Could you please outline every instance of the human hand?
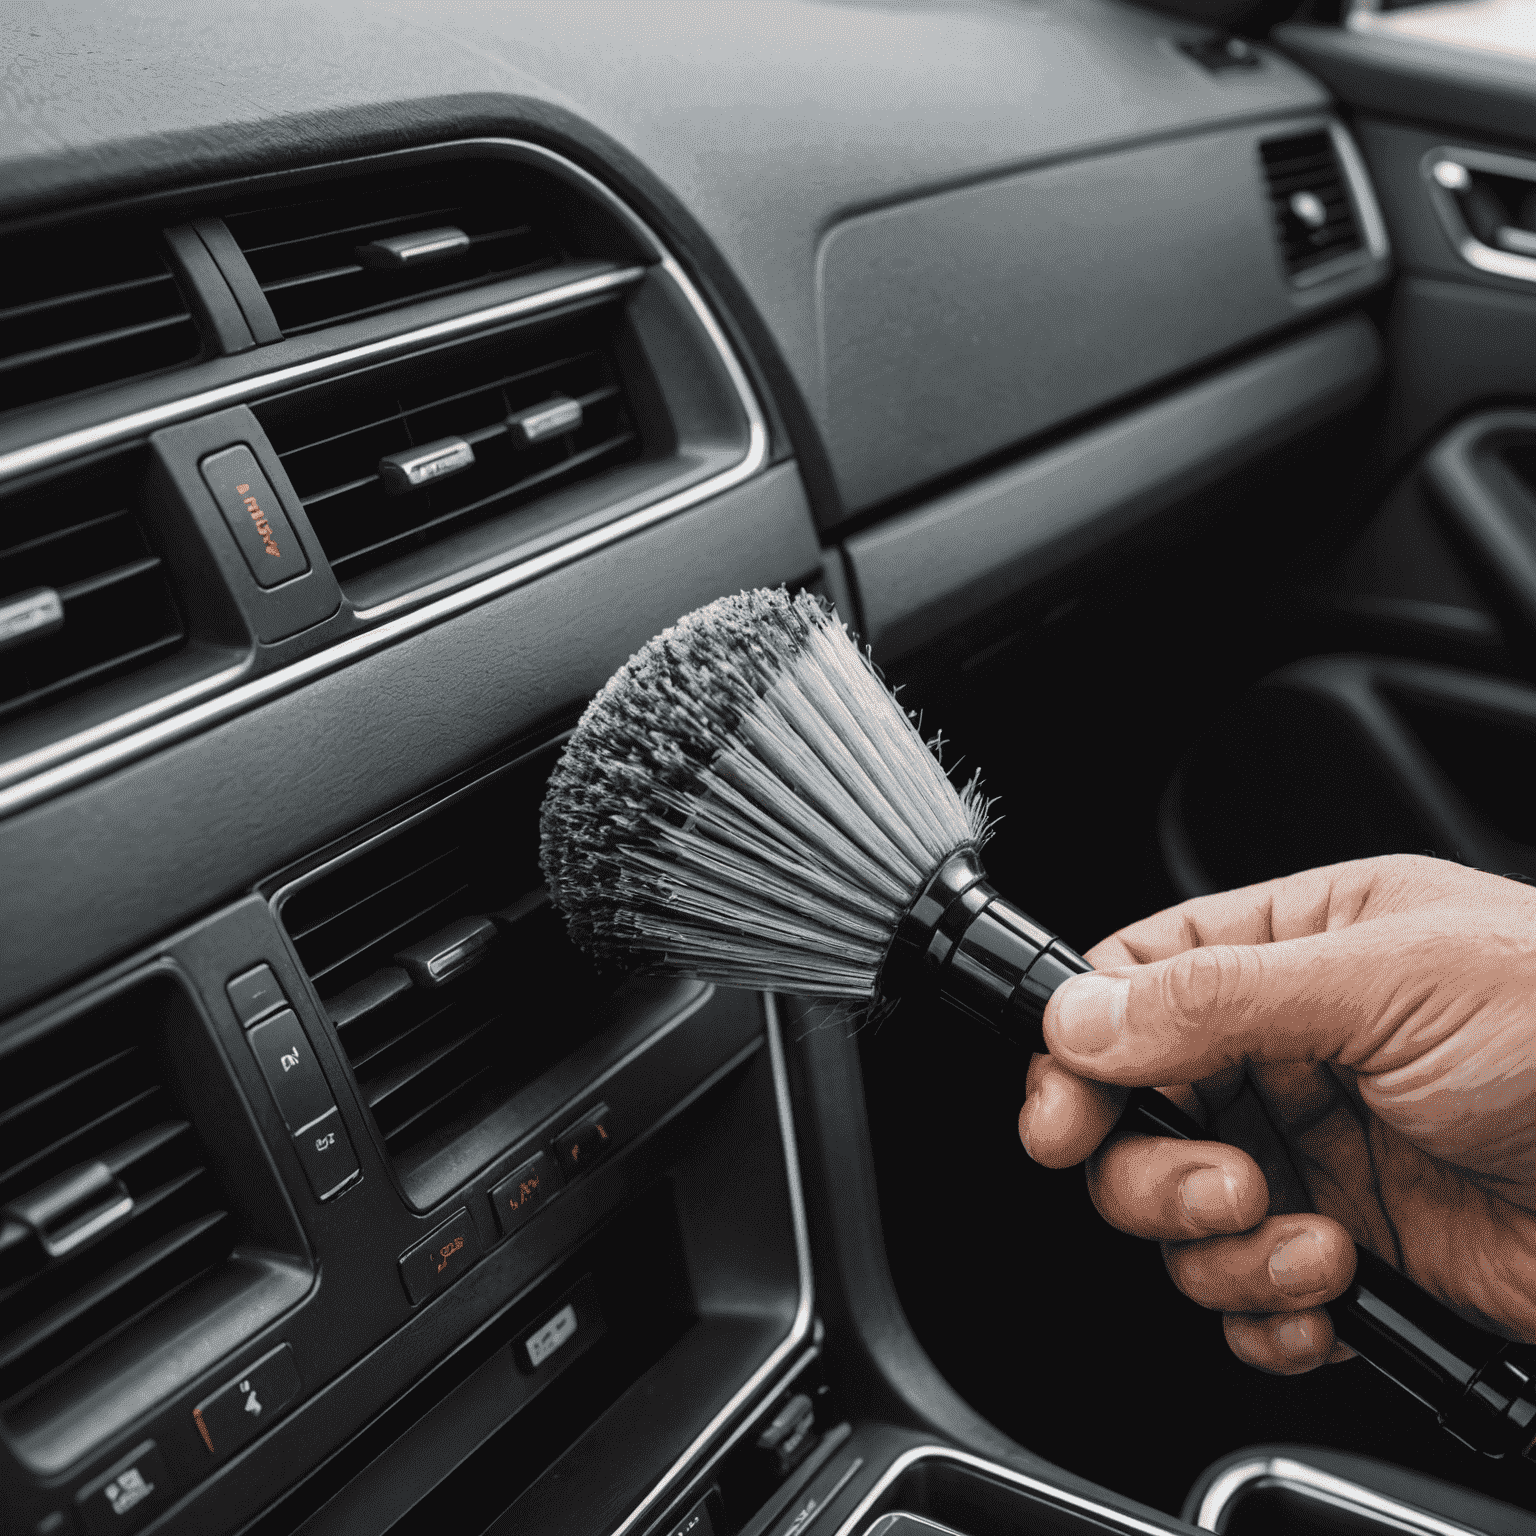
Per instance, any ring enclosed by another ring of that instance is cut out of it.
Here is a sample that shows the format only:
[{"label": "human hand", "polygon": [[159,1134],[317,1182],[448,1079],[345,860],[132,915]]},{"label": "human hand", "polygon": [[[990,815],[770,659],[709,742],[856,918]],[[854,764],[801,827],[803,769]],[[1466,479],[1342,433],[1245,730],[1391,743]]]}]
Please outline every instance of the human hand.
[{"label": "human hand", "polygon": [[[1050,1000],[1043,1029],[1050,1054],[1032,1058],[1018,1129],[1028,1153],[1047,1167],[1086,1162],[1090,1193],[1100,1214],[1122,1231],[1159,1240],[1174,1284],[1200,1304],[1223,1311],[1227,1341],[1241,1360],[1286,1375],[1347,1357],[1322,1306],[1349,1287],[1357,1240],[1484,1328],[1536,1343],[1536,889],[1439,860],[1400,855],[1332,866],[1181,904],[1120,931],[1087,953],[1097,972],[1067,981]],[[1129,1133],[1105,1140],[1134,1085],[1158,1086],[1226,1142],[1184,1142]]]}]

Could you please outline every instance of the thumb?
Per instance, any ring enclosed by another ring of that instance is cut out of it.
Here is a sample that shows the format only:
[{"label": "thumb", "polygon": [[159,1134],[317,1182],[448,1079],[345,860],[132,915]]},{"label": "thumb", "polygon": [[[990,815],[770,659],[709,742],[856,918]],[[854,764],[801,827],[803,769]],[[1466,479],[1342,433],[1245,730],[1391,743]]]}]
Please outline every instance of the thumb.
[{"label": "thumb", "polygon": [[1389,999],[1379,993],[1392,984],[1391,971],[1363,926],[1265,944],[1198,947],[1154,963],[1085,974],[1063,984],[1050,999],[1044,1018],[1045,1042],[1053,1057],[1078,1075],[1128,1087],[1202,1080],[1240,1062],[1291,1063],[1327,1060],[1350,1066],[1364,1058],[1391,1028]]}]

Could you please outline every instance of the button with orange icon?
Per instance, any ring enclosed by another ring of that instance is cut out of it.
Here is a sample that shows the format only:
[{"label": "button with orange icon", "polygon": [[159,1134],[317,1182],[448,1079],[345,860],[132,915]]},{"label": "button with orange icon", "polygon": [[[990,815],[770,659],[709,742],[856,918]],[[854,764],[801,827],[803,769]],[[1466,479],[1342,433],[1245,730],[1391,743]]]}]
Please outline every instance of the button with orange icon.
[{"label": "button with orange icon", "polygon": [[602,1161],[613,1151],[615,1141],[609,1108],[600,1103],[556,1138],[556,1151],[568,1179],[585,1173]]}]

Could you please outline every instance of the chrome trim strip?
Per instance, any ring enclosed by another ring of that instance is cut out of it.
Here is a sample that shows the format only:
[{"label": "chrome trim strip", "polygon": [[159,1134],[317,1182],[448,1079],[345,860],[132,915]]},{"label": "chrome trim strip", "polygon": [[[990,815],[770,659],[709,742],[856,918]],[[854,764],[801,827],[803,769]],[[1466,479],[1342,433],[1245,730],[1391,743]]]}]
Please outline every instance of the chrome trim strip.
[{"label": "chrome trim strip", "polygon": [[1390,254],[1390,240],[1368,171],[1352,136],[1342,124],[1329,118],[1328,130],[1344,171],[1361,223],[1369,254],[1374,260],[1385,260]]},{"label": "chrome trim strip", "polygon": [[1183,1523],[1172,1519],[1165,1525],[1155,1524],[969,1453],[937,1445],[913,1447],[896,1459],[838,1529],[835,1536],[853,1536],[883,1493],[912,1465],[924,1459],[942,1459],[952,1461],[1088,1514],[1123,1531],[1137,1532],[1142,1536],[1176,1536],[1177,1531],[1189,1529]]},{"label": "chrome trim strip", "polygon": [[341,371],[354,364],[379,359],[485,327],[628,286],[642,279],[648,268],[632,266],[567,283],[398,335],[220,386],[0,455],[0,481],[42,468],[66,458],[111,445],[219,407],[248,401],[326,372]]},{"label": "chrome trim strip", "polygon": [[[669,1495],[713,1439],[802,1342],[811,1330],[813,1307],[813,1275],[784,1049],[775,998],[770,993],[762,995],[785,1164],[786,1177],[797,1256],[800,1300],[789,1332],[622,1522],[609,1535],[625,1536]],[[1155,1536],[1168,1536],[1159,1530]]]},{"label": "chrome trim strip", "polygon": [[1477,270],[1523,282],[1536,282],[1536,258],[1499,250],[1480,241],[1468,227],[1452,192],[1440,184],[1434,174],[1435,165],[1446,160],[1469,170],[1481,170],[1489,174],[1536,183],[1536,159],[1442,146],[1430,150],[1421,158],[1420,169],[1432,205],[1450,242],[1462,259]]},{"label": "chrome trim strip", "polygon": [[1471,1528],[1442,1518],[1287,1457],[1269,1457],[1239,1463],[1216,1480],[1203,1498],[1194,1522],[1202,1529],[1218,1533],[1229,1507],[1244,1490],[1258,1483],[1278,1484],[1328,1504],[1372,1516],[1398,1529],[1424,1536],[1476,1536]]}]

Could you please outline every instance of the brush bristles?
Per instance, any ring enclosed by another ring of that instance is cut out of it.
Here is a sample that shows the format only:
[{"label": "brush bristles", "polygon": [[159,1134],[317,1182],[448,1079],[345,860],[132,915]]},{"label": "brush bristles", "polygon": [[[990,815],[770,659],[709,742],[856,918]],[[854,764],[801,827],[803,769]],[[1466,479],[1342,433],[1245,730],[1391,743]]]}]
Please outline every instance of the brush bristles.
[{"label": "brush bristles", "polygon": [[601,960],[753,988],[793,990],[831,997],[872,998],[897,922],[948,855],[986,840],[987,808],[975,778],[958,792],[905,713],[830,609],[805,593],[759,590],[717,600],[682,619],[634,655],[590,704],[554,772],[542,812],[540,861],[575,942]]}]

